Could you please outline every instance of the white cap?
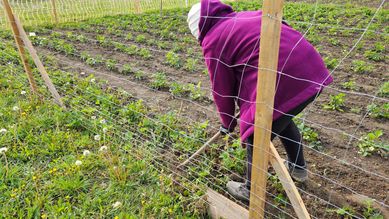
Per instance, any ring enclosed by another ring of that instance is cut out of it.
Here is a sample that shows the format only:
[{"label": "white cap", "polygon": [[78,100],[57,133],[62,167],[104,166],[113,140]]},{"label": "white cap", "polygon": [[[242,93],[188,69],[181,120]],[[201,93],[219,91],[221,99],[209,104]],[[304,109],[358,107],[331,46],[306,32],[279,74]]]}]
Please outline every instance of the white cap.
[{"label": "white cap", "polygon": [[198,4],[193,5],[188,14],[188,18],[187,20],[189,27],[190,30],[193,36],[197,39],[199,38],[199,26],[201,10],[201,3],[196,3]]}]

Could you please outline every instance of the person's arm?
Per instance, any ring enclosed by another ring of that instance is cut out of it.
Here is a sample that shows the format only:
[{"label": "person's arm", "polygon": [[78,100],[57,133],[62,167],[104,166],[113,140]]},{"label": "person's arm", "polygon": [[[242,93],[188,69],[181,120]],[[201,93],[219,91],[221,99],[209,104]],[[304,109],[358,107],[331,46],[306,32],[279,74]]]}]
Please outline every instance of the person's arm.
[{"label": "person's arm", "polygon": [[207,60],[210,78],[212,85],[212,92],[214,99],[216,105],[219,112],[222,124],[223,127],[231,132],[233,131],[237,123],[234,117],[235,111],[235,100],[237,96],[237,88],[236,79],[234,75],[233,69],[218,61],[214,60]]}]

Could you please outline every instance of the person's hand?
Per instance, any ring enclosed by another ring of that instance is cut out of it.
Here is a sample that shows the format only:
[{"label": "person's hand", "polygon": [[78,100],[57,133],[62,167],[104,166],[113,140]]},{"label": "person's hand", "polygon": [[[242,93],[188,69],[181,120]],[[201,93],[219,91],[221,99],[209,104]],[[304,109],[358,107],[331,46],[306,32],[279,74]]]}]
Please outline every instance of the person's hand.
[{"label": "person's hand", "polygon": [[232,132],[227,128],[226,128],[222,125],[221,125],[219,130],[222,136],[228,135]]}]

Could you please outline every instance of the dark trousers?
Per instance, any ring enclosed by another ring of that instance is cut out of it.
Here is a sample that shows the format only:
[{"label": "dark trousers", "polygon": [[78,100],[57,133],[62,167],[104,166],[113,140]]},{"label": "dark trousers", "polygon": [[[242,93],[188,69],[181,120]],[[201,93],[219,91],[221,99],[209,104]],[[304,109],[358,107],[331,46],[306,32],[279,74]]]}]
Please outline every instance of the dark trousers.
[{"label": "dark trousers", "polygon": [[[296,125],[292,119],[298,114],[310,103],[315,99],[316,95],[306,101],[287,113],[289,115],[284,115],[279,118],[272,123],[272,130],[271,141],[277,136],[279,137],[287,153],[288,158],[289,162],[293,163],[299,166],[305,166],[305,161],[303,153],[303,148],[301,142],[301,135]],[[247,158],[247,178],[246,187],[250,188],[251,175],[252,169],[253,143],[253,134],[246,140]],[[258,169],[255,171],[263,171]]]}]

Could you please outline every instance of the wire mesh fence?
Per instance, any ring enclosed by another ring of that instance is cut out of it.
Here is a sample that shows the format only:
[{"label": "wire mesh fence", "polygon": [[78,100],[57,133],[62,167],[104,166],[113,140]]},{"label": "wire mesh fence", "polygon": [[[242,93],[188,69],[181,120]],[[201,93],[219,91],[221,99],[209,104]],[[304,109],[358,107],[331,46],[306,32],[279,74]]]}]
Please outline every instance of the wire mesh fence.
[{"label": "wire mesh fence", "polygon": [[[44,25],[67,22],[71,22],[83,20],[90,18],[95,18],[121,14],[140,13],[155,10],[161,10],[182,7],[188,7],[198,1],[194,0],[14,0],[10,2],[14,12],[18,16],[25,26],[31,26]],[[7,27],[7,20],[3,10],[0,10],[0,28],[4,28]]]}]

